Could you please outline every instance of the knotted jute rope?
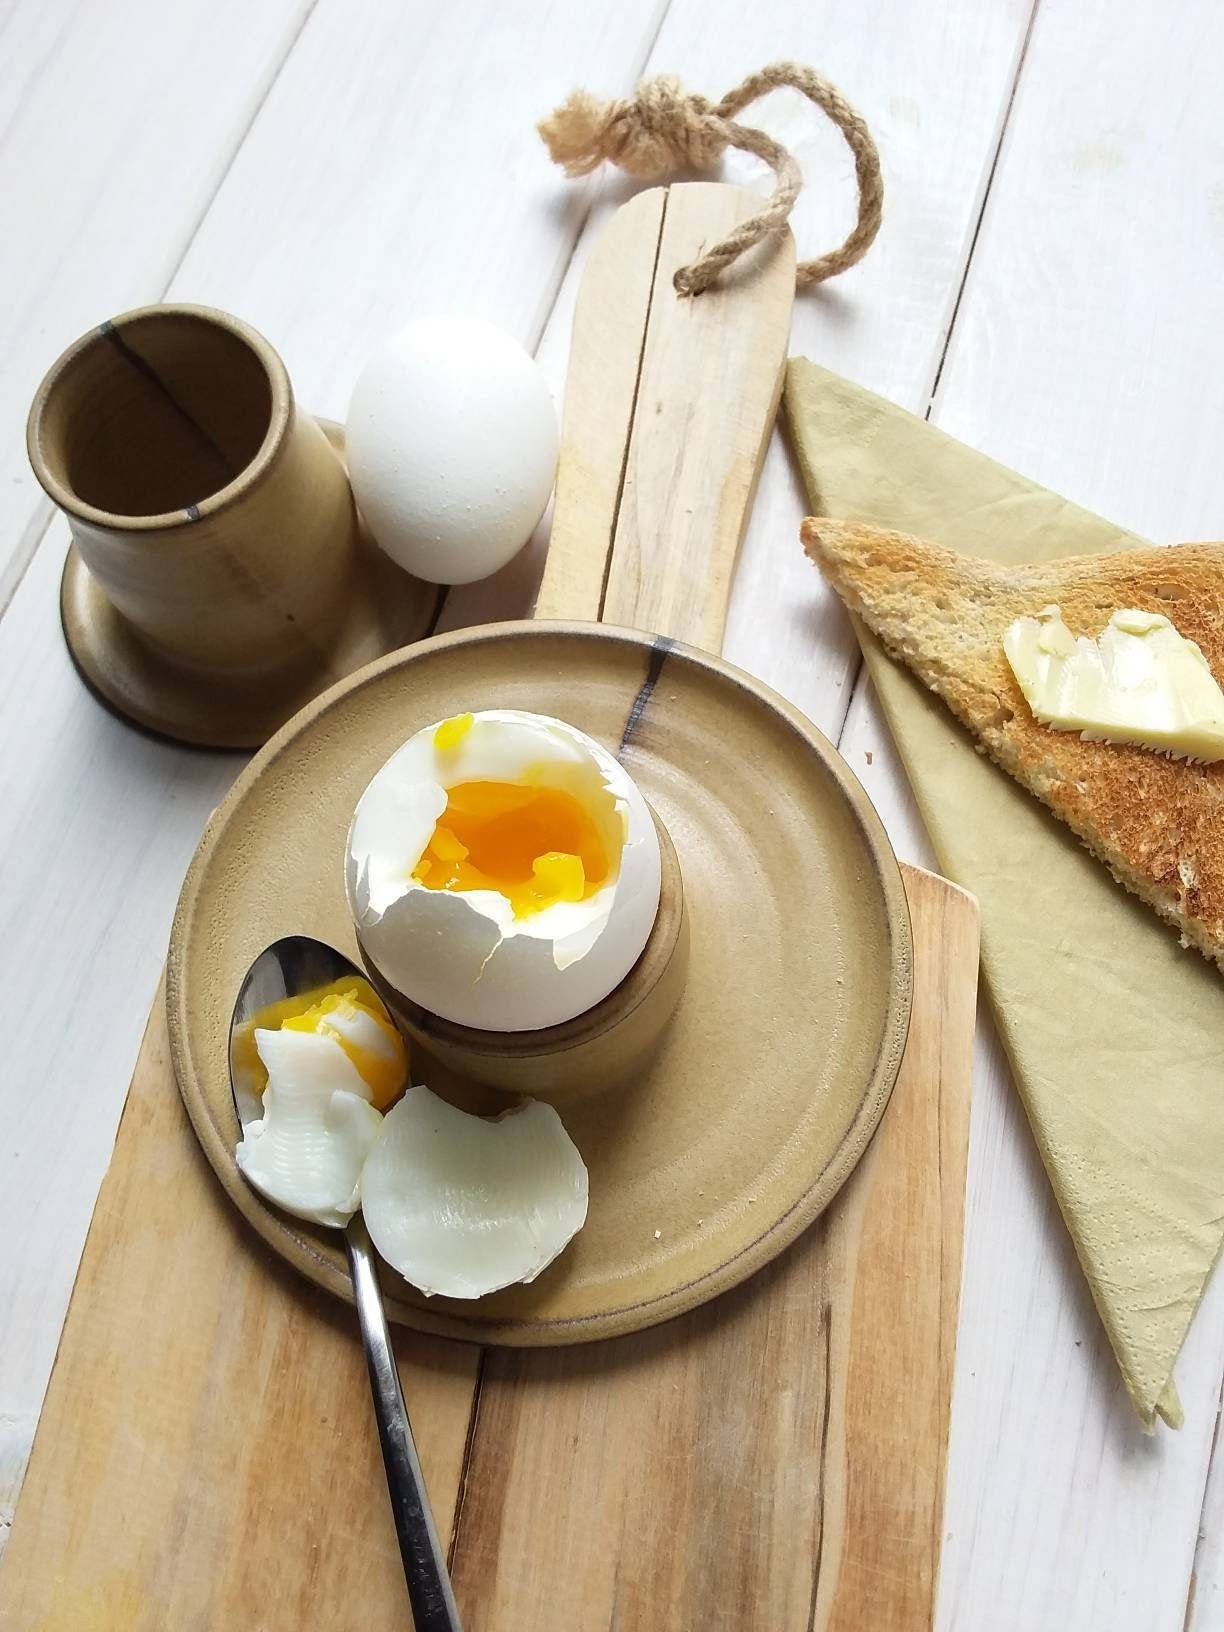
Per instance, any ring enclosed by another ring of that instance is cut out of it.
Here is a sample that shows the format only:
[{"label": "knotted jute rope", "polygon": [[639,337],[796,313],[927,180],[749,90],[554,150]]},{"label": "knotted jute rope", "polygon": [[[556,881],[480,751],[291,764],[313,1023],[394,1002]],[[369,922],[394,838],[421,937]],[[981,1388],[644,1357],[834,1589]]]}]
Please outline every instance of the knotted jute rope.
[{"label": "knotted jute rope", "polygon": [[882,219],[883,186],[878,153],[866,123],[829,81],[800,63],[781,61],[752,74],[716,103],[684,90],[675,76],[661,76],[641,81],[633,98],[605,102],[579,89],[537,127],[553,158],[571,178],[588,174],[607,159],[632,175],[651,180],[675,168],[709,169],[730,146],[760,157],[776,174],[776,187],[765,208],[743,222],[697,261],[676,271],[674,283],[680,294],[694,295],[704,291],[725,267],[768,234],[783,229],[802,184],[801,168],[787,149],[760,130],[735,122],[735,115],[769,91],[782,86],[794,87],[820,108],[841,131],[855,159],[859,218],[841,247],[796,266],[798,287],[825,281],[857,263],[873,242]]}]

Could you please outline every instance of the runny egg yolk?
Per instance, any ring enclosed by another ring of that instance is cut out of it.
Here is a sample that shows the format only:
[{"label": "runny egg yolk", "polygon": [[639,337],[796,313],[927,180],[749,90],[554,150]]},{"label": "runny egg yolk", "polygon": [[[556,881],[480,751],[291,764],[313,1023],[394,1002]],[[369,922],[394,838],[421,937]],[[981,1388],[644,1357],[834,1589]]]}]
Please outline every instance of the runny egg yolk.
[{"label": "runny egg yolk", "polygon": [[526,917],[558,902],[577,902],[596,894],[606,880],[611,869],[596,822],[575,795],[555,787],[472,780],[448,789],[446,806],[411,876],[430,889],[455,891],[494,890],[510,901],[515,917]]},{"label": "runny egg yolk", "polygon": [[403,1041],[378,1002],[363,1001],[355,985],[330,992],[303,1013],[283,1019],[282,1029],[315,1032],[335,1040],[370,1089],[371,1103],[378,1109],[385,1109],[404,1088],[407,1077],[407,1058]]},{"label": "runny egg yolk", "polygon": [[373,988],[363,980],[349,978],[307,994],[268,1005],[253,1017],[234,1040],[235,1062],[248,1072],[252,1091],[261,1095],[267,1083],[267,1072],[255,1049],[254,1030],[285,1029],[319,1033],[334,1039],[370,1089],[370,1099],[375,1108],[384,1111],[406,1086],[408,1071],[406,1048]]}]

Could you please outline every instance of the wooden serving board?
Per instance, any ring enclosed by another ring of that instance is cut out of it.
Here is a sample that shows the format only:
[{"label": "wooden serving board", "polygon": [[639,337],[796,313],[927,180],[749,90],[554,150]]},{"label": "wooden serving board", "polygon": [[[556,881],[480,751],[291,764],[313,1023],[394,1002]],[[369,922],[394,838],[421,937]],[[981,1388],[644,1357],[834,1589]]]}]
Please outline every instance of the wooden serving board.
[{"label": "wooden serving board", "polygon": [[[650,1332],[573,1350],[483,1350],[399,1330],[395,1339],[410,1412],[468,1632],[863,1632],[926,1632],[934,1612],[959,1287],[977,961],[977,911],[971,897],[931,875],[904,868],[916,947],[913,1019],[901,1076],[874,1142],[827,1214],[780,1259],[728,1295]],[[301,1632],[305,1628],[403,1629],[410,1621],[352,1313],[271,1256],[228,1203],[193,1138],[169,1067],[163,1002],[153,1012],[94,1217],[0,1577],[0,1627],[6,1632]],[[545,588],[549,615],[584,615],[574,599],[600,587],[588,614],[640,619],[677,638],[717,645],[740,534],[776,401],[788,321],[793,245],[760,256],[723,291],[678,304],[670,274],[757,202],[750,194],[698,184],[633,201],[637,214],[593,261],[579,303],[558,490],[557,558]],[[669,462],[648,448],[642,416],[681,428],[682,444]],[[592,386],[604,359],[636,357],[611,406]]]},{"label": "wooden serving board", "polygon": [[[972,897],[923,871],[904,869],[915,934],[915,994],[910,1039],[897,1089],[872,1146],[824,1219],[767,1270],[706,1307],[644,1334],[584,1348],[487,1351],[395,1330],[401,1375],[440,1529],[449,1533],[457,1597],[468,1632],[810,1632],[921,1632],[932,1623],[959,1285],[978,931]],[[193,1138],[168,1063],[163,1004],[155,1005],[88,1240],[0,1579],[0,1626],[7,1632],[302,1632],[308,1628],[396,1632],[411,1625],[352,1311],[295,1275],[262,1245],[227,1201]]]}]

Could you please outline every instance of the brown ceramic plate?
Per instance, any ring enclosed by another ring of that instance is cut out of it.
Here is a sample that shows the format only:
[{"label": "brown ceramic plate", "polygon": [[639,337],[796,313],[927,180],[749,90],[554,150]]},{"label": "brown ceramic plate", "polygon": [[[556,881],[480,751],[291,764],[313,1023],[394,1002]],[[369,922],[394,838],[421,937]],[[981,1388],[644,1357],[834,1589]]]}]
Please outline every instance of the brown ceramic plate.
[{"label": "brown ceramic plate", "polygon": [[911,934],[900,872],[880,822],[844,761],[808,721],[764,687],[720,660],[643,634],[587,624],[516,623],[438,637],[366,667],[307,706],[256,756],[209,823],[184,885],[172,934],[168,971],[169,1026],[177,1081],[203,1148],[234,1203],[275,1251],[317,1283],[344,1296],[350,1288],[338,1234],[301,1224],[265,1204],[242,1180],[232,1156],[238,1129],[228,1081],[227,1026],[240,979],[257,952],[283,934],[310,933],[356,955],[343,889],[344,846],[352,809],[370,776],[405,738],[430,721],[467,709],[508,706],[558,715],[620,752],[670,833],[681,861],[693,945],[686,990],[657,1058],[631,1087],[562,1104],[562,1114],[590,1169],[590,1219],[572,1245],[538,1280],[473,1303],[424,1298],[388,1269],[383,1276],[391,1317],[416,1328],[488,1342],[537,1345],[602,1338],[646,1327],[695,1306],[736,1284],[784,1249],[827,1205],[869,1142],[892,1089],[906,1040],[911,1000]]}]

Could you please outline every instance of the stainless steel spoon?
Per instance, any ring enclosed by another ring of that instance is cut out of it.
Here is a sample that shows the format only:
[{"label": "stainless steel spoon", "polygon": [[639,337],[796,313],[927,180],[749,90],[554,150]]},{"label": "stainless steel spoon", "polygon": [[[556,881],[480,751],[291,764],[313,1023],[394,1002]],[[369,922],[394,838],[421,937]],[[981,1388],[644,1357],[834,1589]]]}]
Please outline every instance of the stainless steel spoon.
[{"label": "stainless steel spoon", "polygon": [[[433,1520],[396,1367],[371,1244],[360,1211],[343,1231],[387,1481],[416,1632],[462,1632],[445,1561]],[[231,1024],[231,1080],[238,1117],[244,1126],[261,1115],[259,1103],[246,1091],[234,1066],[233,1041],[238,1028],[271,1003],[298,996],[349,976],[365,979],[360,970],[333,948],[308,936],[289,936],[270,945],[252,964],[239,993]]]}]

